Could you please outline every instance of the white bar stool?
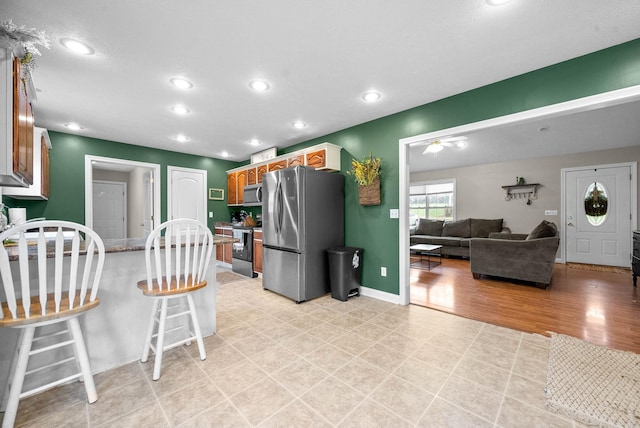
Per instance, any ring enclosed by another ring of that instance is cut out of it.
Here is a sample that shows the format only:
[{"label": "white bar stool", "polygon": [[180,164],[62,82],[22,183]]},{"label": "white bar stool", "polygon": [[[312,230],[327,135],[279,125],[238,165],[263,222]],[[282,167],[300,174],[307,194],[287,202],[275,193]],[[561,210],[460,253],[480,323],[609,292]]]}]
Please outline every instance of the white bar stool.
[{"label": "white bar stool", "polygon": [[[191,293],[207,286],[206,275],[214,246],[212,232],[196,220],[188,219],[175,219],[163,223],[150,234],[146,242],[145,254],[147,278],[137,283],[144,295],[154,299],[152,311],[141,361],[147,362],[150,350],[154,350],[155,356],[153,380],[158,380],[160,376],[163,352],[173,348],[196,340],[201,360],[207,359],[193,298]],[[182,337],[169,344],[165,344],[165,334],[173,334],[183,332]],[[179,318],[189,316],[182,324],[167,329],[167,321]],[[160,237],[164,233],[164,242]]]},{"label": "white bar stool", "polygon": [[[101,238],[92,230],[80,224],[62,221],[35,221],[16,226],[0,234],[0,270],[4,292],[0,314],[0,327],[20,328],[20,337],[12,365],[13,379],[6,385],[3,402],[6,406],[2,427],[7,428],[14,426],[19,400],[75,379],[83,380],[89,404],[98,399],[78,317],[99,304],[97,294],[105,256],[105,250]],[[31,375],[37,380],[44,370],[57,370],[62,372],[70,362],[78,363],[73,368],[80,371],[23,392],[24,378]],[[30,356],[51,353],[45,365],[37,368],[29,367]],[[18,261],[10,263],[7,246],[17,244]],[[75,358],[59,357],[65,352],[55,351],[71,344]],[[45,240],[45,231],[50,228],[57,230],[54,241]],[[26,230],[37,230],[37,239],[28,241],[25,236]],[[63,330],[47,328],[45,332],[39,328],[63,323]],[[71,232],[73,237],[65,242],[64,232]],[[53,362],[48,361],[55,358],[62,358]],[[37,328],[39,335],[35,335]]]}]

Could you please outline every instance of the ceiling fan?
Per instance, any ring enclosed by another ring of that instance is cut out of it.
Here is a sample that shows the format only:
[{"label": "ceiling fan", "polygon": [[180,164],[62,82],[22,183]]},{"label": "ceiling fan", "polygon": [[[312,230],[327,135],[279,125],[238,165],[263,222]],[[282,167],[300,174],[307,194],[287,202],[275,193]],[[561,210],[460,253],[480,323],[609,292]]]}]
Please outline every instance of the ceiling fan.
[{"label": "ceiling fan", "polygon": [[465,136],[459,136],[455,137],[446,137],[431,141],[417,144],[419,145],[428,144],[423,154],[427,154],[429,153],[436,154],[441,151],[446,147],[447,148],[462,149],[466,147],[468,138]]}]

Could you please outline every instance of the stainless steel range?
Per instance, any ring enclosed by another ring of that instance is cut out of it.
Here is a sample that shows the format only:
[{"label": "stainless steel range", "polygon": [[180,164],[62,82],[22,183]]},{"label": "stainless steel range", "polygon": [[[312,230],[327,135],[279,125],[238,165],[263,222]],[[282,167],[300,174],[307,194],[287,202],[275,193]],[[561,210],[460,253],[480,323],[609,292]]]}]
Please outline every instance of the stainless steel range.
[{"label": "stainless steel range", "polygon": [[255,277],[258,275],[254,272],[253,265],[253,228],[248,226],[233,226],[232,232],[234,237],[240,241],[232,243],[232,271],[248,277]]}]

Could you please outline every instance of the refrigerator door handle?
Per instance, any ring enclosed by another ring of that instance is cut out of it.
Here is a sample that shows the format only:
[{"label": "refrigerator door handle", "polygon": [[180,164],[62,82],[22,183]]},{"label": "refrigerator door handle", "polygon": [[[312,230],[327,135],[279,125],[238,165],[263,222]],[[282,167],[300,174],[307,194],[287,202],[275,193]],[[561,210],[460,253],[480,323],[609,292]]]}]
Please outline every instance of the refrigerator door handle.
[{"label": "refrigerator door handle", "polygon": [[278,181],[275,194],[276,198],[275,209],[275,228],[278,235],[281,233],[282,223],[282,194],[281,183]]}]

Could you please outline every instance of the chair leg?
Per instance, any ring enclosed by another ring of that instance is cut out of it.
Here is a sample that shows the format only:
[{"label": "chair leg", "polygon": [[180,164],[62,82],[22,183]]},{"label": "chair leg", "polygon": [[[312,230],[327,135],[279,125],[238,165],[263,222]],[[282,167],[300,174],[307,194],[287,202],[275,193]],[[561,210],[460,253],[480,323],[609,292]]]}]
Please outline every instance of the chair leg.
[{"label": "chair leg", "polygon": [[96,402],[98,398],[91,370],[88,356],[81,329],[79,324],[78,317],[68,319],[67,324],[68,327],[71,332],[74,342],[74,351],[82,372],[88,402],[92,403]]},{"label": "chair leg", "polygon": [[157,313],[159,300],[154,298],[153,301],[153,305],[149,322],[142,357],[140,361],[144,363],[148,361],[148,359],[153,333],[155,326],[155,317]]},{"label": "chair leg", "polygon": [[167,313],[168,299],[163,298],[161,304],[161,311],[158,329],[156,345],[156,352],[155,359],[153,376],[153,380],[158,380],[160,376],[161,367],[164,344],[164,338]]},{"label": "chair leg", "polygon": [[22,389],[30,352],[35,331],[35,327],[30,327],[25,329],[21,337],[20,348],[13,378],[11,384],[7,406],[4,416],[2,428],[13,428],[17,413],[20,396]]},{"label": "chair leg", "polygon": [[201,361],[206,359],[206,354],[202,336],[198,321],[194,303],[191,293],[187,294],[187,299],[190,311],[190,314],[199,350],[200,357]]},{"label": "chair leg", "polygon": [[[0,412],[4,413],[6,410],[9,397],[11,383],[10,381],[10,377],[16,370],[17,363],[19,358],[19,354],[20,346],[23,342],[25,329],[15,329],[18,333],[18,339],[16,343],[16,348],[13,355],[9,371],[7,373],[7,380],[2,397],[2,401],[0,404]],[[34,331],[34,337],[35,335],[35,329]]]}]

